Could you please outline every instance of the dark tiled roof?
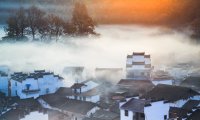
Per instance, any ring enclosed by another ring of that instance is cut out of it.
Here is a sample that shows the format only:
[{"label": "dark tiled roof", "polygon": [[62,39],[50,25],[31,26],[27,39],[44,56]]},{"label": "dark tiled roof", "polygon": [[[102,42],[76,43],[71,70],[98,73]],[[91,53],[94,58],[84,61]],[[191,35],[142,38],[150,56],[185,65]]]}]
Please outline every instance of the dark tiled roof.
[{"label": "dark tiled roof", "polygon": [[127,55],[127,58],[132,58],[132,55]]},{"label": "dark tiled roof", "polygon": [[145,62],[132,62],[132,65],[145,65]]},{"label": "dark tiled roof", "polygon": [[33,72],[45,72],[45,70],[36,70]]},{"label": "dark tiled roof", "polygon": [[197,107],[200,103],[200,100],[189,100],[189,101],[185,103],[182,107],[183,109],[192,110],[192,109]]},{"label": "dark tiled roof", "polygon": [[86,117],[82,119],[85,120],[104,120],[102,119],[92,117],[88,118],[90,117]]},{"label": "dark tiled roof", "polygon": [[75,95],[78,96],[87,96],[85,97],[89,96],[93,96],[101,94],[100,93],[99,89],[97,88],[99,87],[95,88],[94,88],[88,91],[78,94]]},{"label": "dark tiled roof", "polygon": [[133,55],[145,55],[145,52],[133,52]]},{"label": "dark tiled roof", "polygon": [[30,99],[20,99],[17,101],[18,107],[22,108],[20,107],[25,108],[26,107],[34,109],[35,108],[39,108],[40,106],[39,102],[36,100],[32,98],[28,98]]},{"label": "dark tiled roof", "polygon": [[121,79],[118,83],[118,85],[127,86],[140,86],[138,85],[147,86],[152,86],[153,88],[154,84],[149,80],[141,80],[127,79]]},{"label": "dark tiled roof", "polygon": [[89,111],[95,107],[96,107],[96,104],[95,104],[91,102],[81,101],[77,100],[67,99],[66,103],[59,107],[57,107],[63,110],[69,111],[74,113],[78,113],[84,115],[86,115]]},{"label": "dark tiled roof", "polygon": [[19,120],[24,117],[28,114],[29,114],[29,112],[35,111],[41,109],[42,109],[40,105],[37,101],[38,100],[30,99],[32,98],[28,99],[21,100],[19,99],[14,101],[18,104],[17,105],[15,109],[12,109],[7,112],[1,116],[0,115],[0,120]]},{"label": "dark tiled roof", "polygon": [[199,120],[200,116],[200,109],[197,110],[190,115],[187,119],[188,120]]},{"label": "dark tiled roof", "polygon": [[93,114],[93,118],[95,118],[105,120],[113,120],[119,117],[119,114],[108,111],[103,110],[99,110],[97,111]]},{"label": "dark tiled roof", "polygon": [[180,119],[188,117],[187,116],[188,110],[187,110],[180,108],[174,107],[170,107],[169,112],[169,118],[179,118]]},{"label": "dark tiled roof", "polygon": [[189,76],[191,77],[186,78],[181,84],[181,86],[190,87],[194,87],[198,89],[200,89],[200,77],[196,76],[196,77]]},{"label": "dark tiled roof", "polygon": [[67,97],[62,97],[58,95],[54,94],[51,94],[43,96],[41,98],[46,101],[49,105],[60,109],[62,110],[69,111],[71,112],[80,114],[85,115],[93,108],[97,105],[96,104],[91,102],[82,101],[70,99],[65,98]]},{"label": "dark tiled roof", "polygon": [[57,94],[61,96],[73,95],[72,94],[72,89],[70,88],[64,87],[59,88],[56,92],[56,94]]},{"label": "dark tiled roof", "polygon": [[14,109],[12,110],[11,110],[0,116],[0,120],[20,120],[19,117],[24,117],[24,111],[20,109]]},{"label": "dark tiled roof", "polygon": [[144,107],[150,103],[151,102],[149,102],[145,100],[135,99],[133,98],[121,106],[121,109],[128,110],[133,112],[144,113]]},{"label": "dark tiled roof", "polygon": [[5,73],[0,71],[0,76],[7,77],[9,75]]},{"label": "dark tiled roof", "polygon": [[58,77],[61,81],[63,78],[58,75],[55,75],[54,74],[53,72],[46,72],[43,70],[38,70],[32,73],[30,73],[28,74],[29,73],[16,72],[15,73],[11,75],[11,79],[21,82],[27,79],[27,78],[31,78],[36,79],[41,78],[46,75],[54,75],[55,78],[56,77]]},{"label": "dark tiled roof", "polygon": [[87,86],[85,84],[81,83],[76,83],[72,85],[71,88],[74,89],[79,89],[84,86]]},{"label": "dark tiled roof", "polygon": [[142,96],[141,98],[152,100],[152,102],[155,101],[165,100],[166,101],[172,102],[183,99],[187,99],[194,96],[199,95],[199,93],[189,88],[177,86],[169,85],[159,84],[156,86],[151,90]]},{"label": "dark tiled roof", "polygon": [[150,58],[152,56],[148,55],[143,56],[146,58]]}]

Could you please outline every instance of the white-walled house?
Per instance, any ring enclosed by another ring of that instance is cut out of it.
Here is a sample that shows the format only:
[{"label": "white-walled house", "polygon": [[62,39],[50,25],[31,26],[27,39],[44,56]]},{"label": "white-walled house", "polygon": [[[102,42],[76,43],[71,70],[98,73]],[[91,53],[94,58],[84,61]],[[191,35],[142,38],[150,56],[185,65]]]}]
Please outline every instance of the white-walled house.
[{"label": "white-walled house", "polygon": [[32,73],[28,73],[30,74],[20,72],[12,74],[11,77],[10,83],[11,85],[11,96],[18,96],[22,99],[31,98],[33,97],[34,98],[40,97],[38,96],[48,94],[52,93],[55,93],[61,86],[62,88],[62,82],[63,78],[58,75],[55,75],[55,74],[51,72],[47,72],[44,70],[38,70],[40,71],[35,71]]},{"label": "white-walled house", "polygon": [[7,74],[2,72],[0,72],[0,92],[4,93],[6,97],[7,95],[8,97],[8,92],[9,88],[8,90],[9,86],[9,78]]},{"label": "white-walled house", "polygon": [[169,85],[159,84],[150,91],[145,94],[138,99],[139,98],[136,98],[126,99],[126,101],[120,103],[120,112],[121,120],[165,120],[169,119],[169,111],[171,107],[181,107],[187,102],[190,100],[200,100],[200,94],[195,91],[192,90],[192,89],[184,87],[176,86]]},{"label": "white-walled house", "polygon": [[97,104],[90,102],[78,100],[70,99],[63,97],[60,96],[55,94],[48,94],[50,95],[45,95],[40,97],[39,99],[41,104],[47,108],[54,110],[60,111],[66,115],[67,115],[66,118],[68,120],[81,120],[85,118],[85,117],[89,117],[93,115],[96,111],[100,109],[97,105]]},{"label": "white-walled house", "polygon": [[131,78],[137,80],[142,80],[140,79],[144,80],[145,78],[145,80],[150,79],[151,75],[152,66],[151,65],[151,56],[149,55],[145,55],[145,52],[140,52],[142,53],[137,52],[133,52],[133,54],[131,55],[127,55],[126,68],[126,76],[127,78]]},{"label": "white-walled house", "polygon": [[100,101],[100,91],[99,93],[98,88],[99,84],[93,81],[83,81],[85,82],[77,83],[76,83],[71,86],[72,92],[72,94],[67,96],[67,98],[79,100],[92,102],[96,103],[96,102]]}]

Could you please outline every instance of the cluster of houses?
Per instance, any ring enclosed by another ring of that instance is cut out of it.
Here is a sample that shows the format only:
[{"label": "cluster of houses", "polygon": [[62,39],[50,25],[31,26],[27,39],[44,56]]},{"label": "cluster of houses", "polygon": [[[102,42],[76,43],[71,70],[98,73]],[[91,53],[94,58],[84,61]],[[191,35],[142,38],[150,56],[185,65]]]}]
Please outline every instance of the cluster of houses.
[{"label": "cluster of houses", "polygon": [[13,115],[16,120],[20,120],[31,113],[31,111],[41,111],[45,114],[48,114],[48,119],[51,120],[180,120],[198,120],[200,117],[200,95],[199,91],[200,87],[200,76],[196,75],[190,75],[179,85],[175,84],[175,80],[170,73],[171,72],[160,70],[154,70],[151,61],[151,56],[146,54],[143,52],[133,52],[133,55],[127,55],[125,74],[122,68],[95,68],[95,77],[86,79],[83,75],[84,67],[66,67],[63,72],[69,76],[74,76],[74,82],[71,86],[67,87],[63,85],[64,78],[51,72],[48,72],[44,70],[36,70],[31,73],[16,72],[9,74],[8,70],[3,67],[0,67],[0,111],[0,119],[5,120],[13,120]]}]

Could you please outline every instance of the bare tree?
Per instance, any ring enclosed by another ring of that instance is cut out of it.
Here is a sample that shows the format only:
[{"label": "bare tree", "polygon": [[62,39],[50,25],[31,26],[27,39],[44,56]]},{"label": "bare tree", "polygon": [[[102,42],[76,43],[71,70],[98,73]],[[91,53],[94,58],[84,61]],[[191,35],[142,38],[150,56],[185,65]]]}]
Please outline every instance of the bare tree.
[{"label": "bare tree", "polygon": [[34,41],[35,37],[35,36],[38,29],[40,27],[39,24],[43,19],[45,14],[43,11],[34,6],[32,6],[32,7],[28,9],[28,13],[27,17],[28,21],[28,25],[30,29],[30,30],[31,33]]},{"label": "bare tree", "polygon": [[64,21],[59,17],[52,14],[48,16],[49,23],[50,35],[51,36],[55,36],[56,38],[56,42],[58,40],[59,36],[63,34],[64,28],[63,29],[64,23]]},{"label": "bare tree", "polygon": [[20,7],[18,11],[17,9],[16,15],[17,23],[20,33],[21,37],[25,36],[24,35],[25,28],[27,27],[27,18],[25,9],[22,7],[21,8]]},{"label": "bare tree", "polygon": [[88,35],[86,34],[95,34],[94,30],[95,24],[91,17],[88,14],[86,6],[81,2],[77,2],[75,5],[73,12],[72,20],[72,24],[75,25],[76,30],[76,34],[84,35],[84,34]]}]

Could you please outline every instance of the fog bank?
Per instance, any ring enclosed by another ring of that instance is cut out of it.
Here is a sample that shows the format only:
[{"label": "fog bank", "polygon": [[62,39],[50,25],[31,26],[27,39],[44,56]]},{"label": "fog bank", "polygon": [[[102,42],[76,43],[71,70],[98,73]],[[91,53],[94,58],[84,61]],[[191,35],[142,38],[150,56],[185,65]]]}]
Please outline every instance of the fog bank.
[{"label": "fog bank", "polygon": [[124,26],[116,25],[102,25],[97,27],[96,31],[102,35],[98,37],[82,38],[63,38],[57,43],[53,42],[48,44],[44,43],[32,43],[0,44],[0,65],[8,65],[12,70],[17,71],[24,71],[26,70],[31,71],[34,69],[44,69],[57,72],[55,73],[62,73],[63,68],[67,66],[84,66],[90,69],[94,69],[96,67],[111,67],[124,68],[126,64],[126,58],[127,54],[132,54],[133,51],[140,52],[144,51],[148,54],[151,54],[152,62],[153,66],[168,65],[175,63],[179,63],[188,62],[197,63],[200,59],[200,49],[199,45],[191,44],[190,41],[191,41],[187,34],[180,33],[175,31],[163,28],[155,27],[146,27],[131,25],[122,25]]}]

